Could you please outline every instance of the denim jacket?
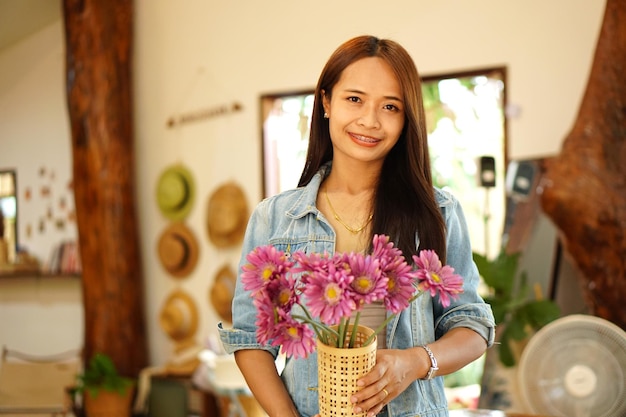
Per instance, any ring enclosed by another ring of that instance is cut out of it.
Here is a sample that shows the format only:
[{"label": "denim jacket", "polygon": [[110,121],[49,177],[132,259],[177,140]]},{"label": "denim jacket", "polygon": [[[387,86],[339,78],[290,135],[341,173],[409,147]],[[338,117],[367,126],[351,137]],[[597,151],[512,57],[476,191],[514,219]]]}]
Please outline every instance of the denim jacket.
[{"label": "denim jacket", "polygon": [[[446,308],[442,308],[436,298],[420,297],[391,321],[386,328],[386,347],[394,349],[403,349],[431,343],[454,327],[465,327],[474,330],[484,338],[488,346],[493,345],[495,324],[491,309],[477,293],[479,278],[478,270],[473,262],[467,228],[462,210],[456,199],[449,193],[436,189],[436,198],[441,209],[447,226],[447,261],[464,279],[464,292]],[[257,206],[249,220],[243,246],[240,267],[247,262],[245,256],[257,246],[271,244],[288,254],[302,249],[306,252],[333,253],[335,248],[335,232],[323,215],[315,206],[318,190],[330,168],[327,164],[314,177],[307,186],[287,191],[264,200]],[[448,413],[442,376],[429,380],[416,380],[402,393],[388,404],[382,412],[390,417],[422,416],[427,417],[447,417]],[[233,301],[233,328],[225,328],[222,322],[217,325],[220,337],[227,354],[242,349],[263,349],[269,351],[277,358],[279,348],[260,345],[256,339],[256,309],[253,305],[249,293],[243,290],[238,280]],[[317,356],[314,352],[305,359],[287,359],[281,376],[301,416],[309,417],[318,413],[317,378]]]}]

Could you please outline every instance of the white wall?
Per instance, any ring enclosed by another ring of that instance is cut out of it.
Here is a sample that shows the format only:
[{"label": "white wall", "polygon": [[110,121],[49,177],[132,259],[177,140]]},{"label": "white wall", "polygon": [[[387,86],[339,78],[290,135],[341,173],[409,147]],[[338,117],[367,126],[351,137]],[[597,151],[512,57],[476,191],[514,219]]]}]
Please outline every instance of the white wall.
[{"label": "white wall", "polygon": [[[71,218],[74,209],[73,192],[68,187],[72,177],[71,146],[64,92],[65,84],[63,71],[65,56],[62,35],[62,23],[58,21],[13,46],[0,51],[0,168],[17,169],[19,244],[43,262],[48,259],[54,246],[67,239],[77,239],[76,223]],[[17,278],[0,278],[0,345],[36,354],[49,354],[80,348],[83,340],[83,314],[80,281],[75,278],[62,279],[21,277]],[[26,190],[30,190],[30,199],[25,198]]]},{"label": "white wall", "polygon": [[[516,113],[509,121],[509,156],[515,159],[556,154],[574,121],[585,87],[604,10],[604,0],[568,0],[509,2],[494,0],[451,0],[443,2],[420,0],[391,1],[383,4],[369,0],[298,2],[288,0],[217,2],[202,0],[175,2],[160,0],[137,0],[135,8],[135,119],[138,193],[137,197],[146,286],[148,332],[153,364],[162,363],[169,357],[172,347],[158,325],[158,313],[169,291],[179,285],[194,294],[201,310],[200,340],[215,333],[216,316],[208,302],[208,292],[214,275],[225,262],[236,268],[239,250],[218,250],[208,240],[205,227],[206,202],[211,192],[228,179],[241,183],[252,207],[261,196],[259,97],[263,93],[312,88],[328,56],[343,40],[366,33],[398,40],[410,51],[423,75],[500,65],[508,66],[508,98]],[[32,172],[42,163],[68,168],[71,163],[63,87],[62,28],[60,22],[0,53],[0,80],[10,79],[32,86],[17,91],[2,80],[0,91],[0,166],[18,166],[20,178],[23,172]],[[199,264],[191,276],[176,282],[163,271],[156,256],[155,243],[167,224],[155,205],[154,190],[159,173],[173,162],[184,162],[196,176],[198,199],[186,222],[199,236],[201,251]],[[242,102],[244,111],[170,129],[166,127],[167,118],[178,114],[233,103]],[[36,150],[44,140],[55,144],[43,154],[28,152],[23,145],[37,139]],[[59,337],[76,340],[83,330],[63,328]],[[32,52],[31,45],[49,41],[46,54]],[[39,307],[35,296],[32,302],[22,301],[23,311]],[[0,343],[9,343],[6,330],[0,326]],[[12,324],[28,330],[29,321]],[[0,324],[6,320],[6,313],[0,308]],[[75,317],[75,325],[82,326],[81,317]],[[11,296],[2,296],[0,306]],[[19,332],[12,332],[11,338],[19,338]],[[0,286],[0,291],[16,291]],[[66,320],[59,315],[54,321]],[[4,116],[10,108],[11,117]]]}]

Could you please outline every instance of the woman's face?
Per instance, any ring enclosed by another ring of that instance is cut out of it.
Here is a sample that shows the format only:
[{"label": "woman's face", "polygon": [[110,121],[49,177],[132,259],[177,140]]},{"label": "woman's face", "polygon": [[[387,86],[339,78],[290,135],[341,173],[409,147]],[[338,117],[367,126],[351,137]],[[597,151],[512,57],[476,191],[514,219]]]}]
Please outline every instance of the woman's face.
[{"label": "woman's face", "polygon": [[403,94],[398,80],[389,65],[379,57],[368,57],[358,60],[345,68],[337,84],[333,87],[331,96],[323,95],[324,109],[329,118],[329,127],[335,158],[346,157],[363,161],[382,161],[397,142],[404,126],[404,111]]}]

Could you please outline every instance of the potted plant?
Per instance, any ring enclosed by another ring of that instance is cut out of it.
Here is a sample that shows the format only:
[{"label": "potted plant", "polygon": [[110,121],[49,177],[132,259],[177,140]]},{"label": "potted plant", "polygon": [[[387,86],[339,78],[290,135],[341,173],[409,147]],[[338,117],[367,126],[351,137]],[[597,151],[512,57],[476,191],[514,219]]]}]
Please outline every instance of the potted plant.
[{"label": "potted plant", "polygon": [[503,249],[495,259],[491,260],[480,254],[474,253],[473,258],[485,283],[490,289],[490,294],[484,297],[485,301],[491,305],[495,320],[498,327],[497,338],[500,343],[499,348],[499,360],[505,367],[513,367],[516,362],[516,356],[513,349],[512,342],[525,340],[542,327],[560,316],[560,310],[557,304],[550,300],[532,296],[532,290],[527,281],[527,275],[524,270],[518,275],[518,262],[520,253],[509,254]]},{"label": "potted plant", "polygon": [[135,384],[133,379],[120,375],[110,357],[102,353],[96,353],[91,359],[83,372],[77,376],[77,385],[69,391],[74,404],[81,403],[86,417],[117,417],[130,416],[131,412],[130,406],[132,399],[133,389]]}]

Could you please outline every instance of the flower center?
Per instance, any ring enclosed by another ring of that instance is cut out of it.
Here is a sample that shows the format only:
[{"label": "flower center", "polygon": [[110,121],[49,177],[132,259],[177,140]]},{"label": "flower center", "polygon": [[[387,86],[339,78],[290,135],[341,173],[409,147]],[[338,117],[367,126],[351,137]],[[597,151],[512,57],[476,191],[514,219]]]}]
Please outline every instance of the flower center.
[{"label": "flower center", "polygon": [[289,290],[285,289],[279,293],[279,294],[277,298],[279,304],[281,305],[285,305],[290,301],[291,297],[291,293]]},{"label": "flower center", "polygon": [[263,269],[262,276],[263,281],[268,281],[271,277],[273,273],[273,268],[269,266],[267,266]]},{"label": "flower center", "polygon": [[330,284],[326,287],[325,292],[325,297],[328,303],[328,304],[333,305],[339,302],[342,291],[341,290],[336,284]]},{"label": "flower center", "polygon": [[440,283],[441,281],[441,277],[440,279],[439,275],[434,272],[431,272],[430,274],[432,279],[435,283]]},{"label": "flower center", "polygon": [[287,330],[287,334],[293,339],[298,339],[299,337],[299,333],[297,328],[293,326],[289,326]]},{"label": "flower center", "polygon": [[353,287],[358,293],[363,294],[367,294],[371,289],[373,285],[372,284],[371,280],[366,276],[362,276],[357,278],[353,281]]}]

